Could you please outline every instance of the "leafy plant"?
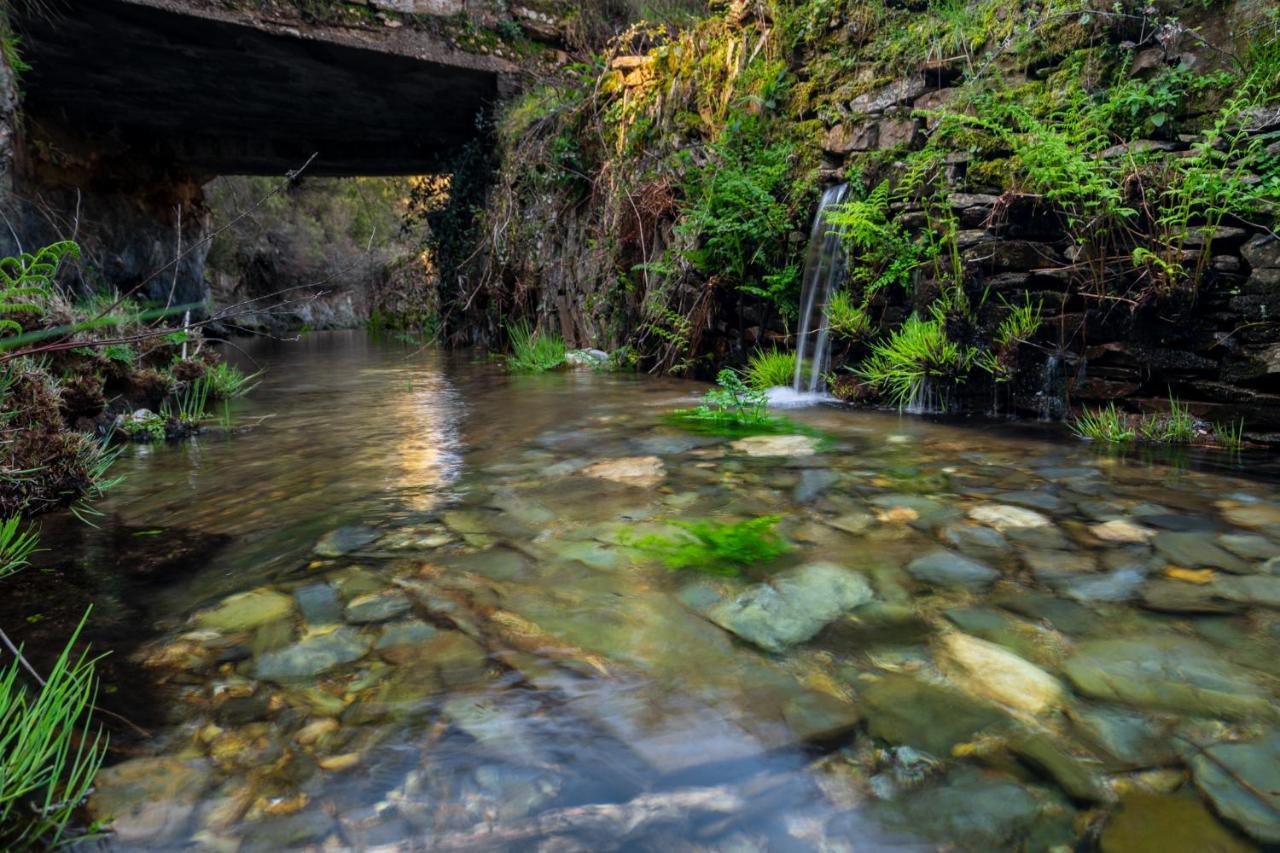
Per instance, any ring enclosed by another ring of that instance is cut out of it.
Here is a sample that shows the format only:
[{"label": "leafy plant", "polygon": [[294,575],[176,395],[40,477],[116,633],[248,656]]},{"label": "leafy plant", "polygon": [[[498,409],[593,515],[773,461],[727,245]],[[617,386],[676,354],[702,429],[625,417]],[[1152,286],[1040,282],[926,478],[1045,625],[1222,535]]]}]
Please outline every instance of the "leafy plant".
[{"label": "leafy plant", "polygon": [[[43,313],[43,308],[38,303],[24,300],[40,299],[48,296],[50,286],[63,259],[67,257],[80,258],[79,245],[70,241],[62,241],[43,247],[34,254],[24,252],[17,255],[0,258],[0,315],[19,313]],[[0,316],[0,333],[7,332],[22,333],[22,325],[17,321],[8,317]]]},{"label": "leafy plant", "polygon": [[828,323],[828,328],[832,334],[850,341],[860,340],[870,333],[872,325],[865,304],[856,304],[848,291],[842,290],[831,294],[823,310]]},{"label": "leafy plant", "polygon": [[655,535],[624,543],[638,550],[658,558],[671,570],[691,569],[715,575],[737,575],[744,568],[769,562],[790,550],[790,546],[774,529],[781,516],[771,515],[738,522],[725,522],[710,520],[670,522],[682,530],[684,534],[670,537]]},{"label": "leafy plant", "polygon": [[762,391],[779,386],[791,386],[796,373],[797,357],[795,353],[773,350],[754,353],[750,358],[745,371],[746,382],[751,388]]},{"label": "leafy plant", "polygon": [[901,408],[910,404],[921,391],[924,383],[935,380],[953,382],[964,376],[974,364],[978,354],[971,348],[963,347],[948,338],[945,327],[945,316],[935,304],[929,320],[922,319],[916,314],[911,315],[902,326],[887,339],[873,344],[871,354],[854,372],[865,381],[877,387]]},{"label": "leafy plant", "polygon": [[827,223],[842,237],[849,260],[849,277],[861,291],[864,301],[886,286],[906,287],[913,271],[934,257],[937,249],[928,243],[915,240],[891,214],[891,195],[889,181],[883,181],[863,197],[853,199],[832,207],[826,214]]},{"label": "leafy plant", "polygon": [[508,330],[512,353],[506,359],[507,368],[514,372],[540,373],[559,368],[565,364],[567,349],[564,339],[555,334],[545,334],[534,329],[529,323],[521,321],[512,324]]},{"label": "leafy plant", "polygon": [[1075,434],[1086,439],[1117,444],[1131,442],[1137,437],[1137,433],[1127,416],[1117,410],[1114,403],[1110,403],[1106,407],[1093,410],[1086,409],[1070,423],[1070,428]]}]

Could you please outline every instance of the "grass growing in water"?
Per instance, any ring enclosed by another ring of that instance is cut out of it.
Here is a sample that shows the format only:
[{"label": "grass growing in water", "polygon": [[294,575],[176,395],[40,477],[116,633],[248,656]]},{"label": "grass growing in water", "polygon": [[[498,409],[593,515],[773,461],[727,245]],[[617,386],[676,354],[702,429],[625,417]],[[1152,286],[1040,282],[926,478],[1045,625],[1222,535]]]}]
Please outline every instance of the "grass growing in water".
[{"label": "grass growing in water", "polygon": [[512,352],[507,358],[506,363],[508,369],[514,372],[540,373],[556,369],[566,364],[567,347],[563,338],[553,334],[544,334],[535,329],[528,322],[516,322],[509,327],[509,335]]},{"label": "grass growing in water", "polygon": [[746,382],[751,388],[762,391],[779,386],[791,386],[795,376],[797,358],[796,354],[774,350],[757,352],[751,356],[745,371]]},{"label": "grass growing in water", "polygon": [[1235,451],[1244,448],[1244,420],[1240,421],[1214,425],[1213,432],[1214,439],[1218,445],[1224,449]]},{"label": "grass growing in water", "polygon": [[1141,437],[1148,442],[1167,444],[1189,444],[1195,441],[1198,435],[1196,419],[1192,416],[1186,406],[1170,396],[1170,412],[1166,415],[1158,415],[1144,416],[1140,422],[1138,430]]},{"label": "grass growing in water", "polygon": [[262,371],[247,375],[242,370],[225,362],[219,362],[206,372],[203,379],[207,386],[208,396],[214,399],[224,400],[243,397],[256,388]]},{"label": "grass growing in water", "polygon": [[[28,672],[17,658],[0,672],[0,845],[7,850],[50,849],[64,843],[68,825],[87,794],[105,755],[106,743],[103,732],[80,734],[88,722],[96,689],[93,660],[83,653],[76,657],[72,652],[84,624],[83,619],[45,679]],[[37,546],[36,534],[21,529],[21,520],[16,516],[0,522],[0,579],[23,569]]]},{"label": "grass growing in water", "polygon": [[770,561],[789,551],[791,546],[774,530],[781,516],[760,517],[739,522],[723,522],[712,520],[670,522],[684,532],[677,536],[648,536],[626,544],[642,552],[658,558],[672,571],[691,569],[714,575],[735,576],[745,567]]},{"label": "grass growing in water", "polygon": [[1137,434],[1126,415],[1117,410],[1113,402],[1106,407],[1094,410],[1086,409],[1071,423],[1070,428],[1078,436],[1086,439],[1114,443],[1126,443],[1132,441]]}]

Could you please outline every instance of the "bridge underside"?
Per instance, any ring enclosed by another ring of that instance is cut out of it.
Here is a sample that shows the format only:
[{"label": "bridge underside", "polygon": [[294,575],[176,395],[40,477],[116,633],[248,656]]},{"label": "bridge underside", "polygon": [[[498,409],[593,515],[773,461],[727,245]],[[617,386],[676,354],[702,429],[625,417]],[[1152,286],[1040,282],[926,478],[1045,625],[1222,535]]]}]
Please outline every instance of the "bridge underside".
[{"label": "bridge underside", "polygon": [[100,167],[110,161],[146,162],[195,175],[285,173],[317,155],[306,173],[332,175],[420,174],[436,169],[449,154],[477,135],[477,118],[495,101],[507,80],[501,61],[459,53],[425,34],[397,33],[395,38],[372,39],[360,33],[318,33],[243,23],[225,14],[177,12],[162,0],[62,0],[19,20],[24,60],[32,66],[23,78],[23,108],[33,136],[77,139],[77,148],[88,146]]}]

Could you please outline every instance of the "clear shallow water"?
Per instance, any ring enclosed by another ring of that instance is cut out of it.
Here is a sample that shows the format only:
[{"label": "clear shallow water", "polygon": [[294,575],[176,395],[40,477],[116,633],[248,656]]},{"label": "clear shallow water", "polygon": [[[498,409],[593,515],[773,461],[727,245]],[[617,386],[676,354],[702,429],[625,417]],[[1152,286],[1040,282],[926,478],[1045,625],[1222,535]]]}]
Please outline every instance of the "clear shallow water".
[{"label": "clear shallow water", "polygon": [[[588,372],[512,378],[493,366],[334,334],[255,348],[267,380],[236,413],[247,432],[131,451],[98,531],[52,518],[45,527],[46,563],[70,571],[38,574],[3,604],[5,624],[26,624],[37,648],[92,600],[94,642],[108,648],[103,703],[147,730],[120,733],[91,810],[117,818],[110,849],[736,849],[1141,849],[1251,849],[1275,825],[1267,798],[1280,644],[1271,556],[1280,553],[1280,497],[1260,458],[1117,459],[1051,433],[818,408],[788,413],[831,437],[732,441],[684,434],[662,424],[661,415],[704,390],[698,383]],[[792,552],[735,580],[673,573],[624,545],[679,518],[737,519],[777,513]],[[1219,766],[1254,784],[1254,795],[1212,775]]]}]

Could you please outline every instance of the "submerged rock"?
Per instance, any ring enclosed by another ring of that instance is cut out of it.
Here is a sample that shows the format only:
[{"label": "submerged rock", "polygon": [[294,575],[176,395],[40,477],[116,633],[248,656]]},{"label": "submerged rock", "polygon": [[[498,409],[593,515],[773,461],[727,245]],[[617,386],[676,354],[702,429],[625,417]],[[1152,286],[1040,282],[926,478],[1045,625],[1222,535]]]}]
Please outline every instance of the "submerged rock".
[{"label": "submerged rock", "polygon": [[126,843],[137,842],[151,845],[172,840],[186,828],[197,803],[212,785],[213,770],[206,762],[166,757],[132,759],[103,769],[96,775],[94,792],[88,802],[88,814],[96,820],[111,821],[116,839]]},{"label": "submerged rock", "polygon": [[1250,573],[1253,569],[1250,564],[1233,555],[1216,544],[1211,534],[1195,532],[1164,532],[1153,538],[1153,545],[1157,551],[1175,565],[1186,568],[1212,568],[1234,573]]},{"label": "submerged rock", "polygon": [[1024,528],[1036,528],[1050,525],[1051,521],[1048,517],[1036,511],[1010,505],[988,504],[972,508],[968,514],[970,518],[1002,532],[1013,529]]},{"label": "submerged rock", "polygon": [[1192,640],[1162,636],[1086,642],[1064,665],[1065,673],[1078,691],[1094,698],[1142,707],[1220,718],[1271,717],[1275,715],[1274,699],[1251,672],[1228,662],[1208,646]]},{"label": "submerged rock", "polygon": [[809,456],[816,453],[818,442],[814,437],[802,435],[763,435],[744,438],[732,442],[731,447],[734,451],[751,457],[786,457]]},{"label": "submerged rock", "polygon": [[792,733],[801,741],[821,743],[846,734],[858,725],[861,720],[861,713],[855,704],[823,692],[809,691],[789,699],[783,707],[783,716]]},{"label": "submerged rock", "polygon": [[1218,813],[1261,841],[1280,844],[1280,732],[1274,732],[1256,741],[1233,743],[1221,743],[1206,747],[1194,746],[1183,740],[1183,752],[1197,785],[1212,801]]},{"label": "submerged rock", "polygon": [[1144,715],[1123,708],[1111,707],[1091,707],[1078,705],[1068,709],[1068,715],[1076,732],[1087,741],[1115,759],[1121,768],[1132,769],[1164,766],[1175,762],[1177,757],[1170,739],[1169,725],[1159,723]]},{"label": "submerged rock", "polygon": [[1237,837],[1219,822],[1197,798],[1184,795],[1162,795],[1136,791],[1122,798],[1102,832],[1099,845],[1103,853],[1167,853],[1178,850],[1195,851],[1214,851],[1218,853],[1252,853],[1253,847]]},{"label": "submerged rock", "polygon": [[407,596],[399,590],[389,590],[357,596],[348,603],[345,609],[346,621],[356,624],[364,624],[388,621],[408,612],[411,606]]},{"label": "submerged rock", "polygon": [[266,624],[288,619],[293,613],[294,601],[291,596],[265,587],[227,597],[216,607],[196,613],[194,620],[198,626],[228,633],[248,631]]},{"label": "submerged rock", "polygon": [[778,575],[769,582],[751,586],[733,599],[715,605],[704,613],[709,619],[732,633],[768,651],[777,652],[815,637],[824,626],[842,614],[872,600],[874,593],[860,574],[830,563],[812,563]]},{"label": "submerged rock", "polygon": [[294,590],[294,595],[305,621],[309,624],[315,626],[339,623],[342,618],[342,605],[333,586],[327,583],[317,583]]},{"label": "submerged rock", "polygon": [[965,689],[984,698],[1031,713],[1040,713],[1060,705],[1065,691],[1063,685],[1047,672],[997,645],[953,630],[944,634],[939,641],[940,661],[946,671]]},{"label": "submerged rock", "polygon": [[994,707],[981,703],[958,691],[929,683],[904,675],[890,674],[859,688],[870,733],[895,745],[908,745],[942,758],[949,757],[954,746],[973,739],[978,733],[1006,724],[1009,718]]},{"label": "submerged rock", "polygon": [[938,586],[953,586],[976,590],[986,589],[1001,576],[998,571],[976,560],[942,549],[938,549],[914,560],[906,566],[906,571],[913,577],[923,582]]},{"label": "submerged rock", "polygon": [[359,526],[351,526],[336,529],[325,534],[316,544],[313,550],[317,556],[329,558],[344,556],[374,542],[379,536],[379,532],[369,527]]},{"label": "submerged rock", "polygon": [[656,456],[640,456],[605,460],[588,466],[581,471],[585,475],[591,477],[643,488],[648,488],[656,485],[665,479],[666,471],[662,460]]},{"label": "submerged rock", "polygon": [[1022,733],[1011,740],[1010,749],[1023,760],[1043,772],[1074,800],[1090,802],[1103,802],[1111,798],[1096,769],[1067,751],[1055,739],[1044,733]]},{"label": "submerged rock", "polygon": [[1089,529],[1092,534],[1102,541],[1121,544],[1144,543],[1149,541],[1156,535],[1156,531],[1123,519],[1116,519],[1093,525]]},{"label": "submerged rock", "polygon": [[953,772],[941,783],[911,794],[896,802],[881,805],[874,812],[891,826],[966,850],[1022,849],[1021,842],[1033,829],[1041,817],[1043,805],[1029,790],[1012,780],[984,774],[974,768],[962,767]]},{"label": "submerged rock", "polygon": [[313,635],[280,650],[266,653],[258,658],[254,674],[259,679],[278,682],[302,681],[321,675],[341,665],[357,660],[366,654],[371,644],[370,640],[351,627],[343,626],[327,633]]}]

